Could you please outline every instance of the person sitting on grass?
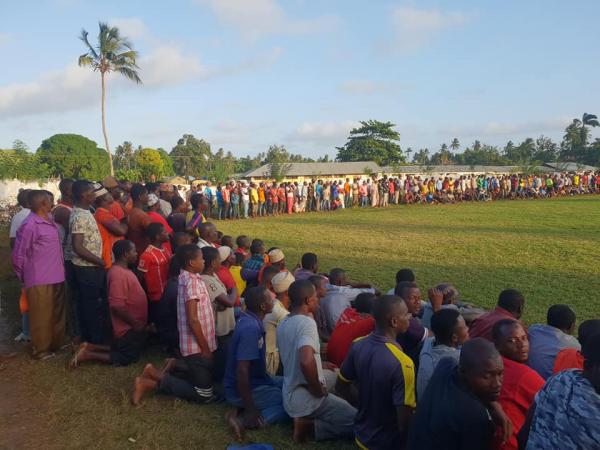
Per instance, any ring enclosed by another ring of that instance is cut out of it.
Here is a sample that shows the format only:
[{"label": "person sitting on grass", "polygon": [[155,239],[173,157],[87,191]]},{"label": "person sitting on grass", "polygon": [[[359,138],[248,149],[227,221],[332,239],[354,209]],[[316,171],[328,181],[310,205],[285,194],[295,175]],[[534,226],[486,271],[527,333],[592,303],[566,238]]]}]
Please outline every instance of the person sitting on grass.
[{"label": "person sitting on grass", "polygon": [[[157,306],[157,313],[156,328],[161,344],[164,346],[167,353],[173,355],[179,355],[179,338],[177,326],[177,308],[178,280],[180,269],[179,263],[177,258],[173,257],[170,262],[169,266],[168,279],[162,296]],[[189,235],[183,233],[184,237]]]},{"label": "person sitting on grass", "polygon": [[148,364],[140,376],[135,379],[132,403],[137,406],[146,394],[154,391],[201,404],[211,403],[218,400],[213,391],[213,353],[217,348],[213,308],[207,288],[201,277],[204,267],[204,261],[201,249],[192,243],[178,247],[176,256],[181,268],[178,280],[177,319],[180,352],[182,357],[180,361],[167,360],[162,370],[156,369],[152,364]]},{"label": "person sitting on grass", "polygon": [[503,319],[508,319],[519,320],[523,313],[525,302],[523,295],[518,291],[514,289],[506,289],[501,292],[499,296],[496,308],[473,320],[470,327],[470,335],[472,338],[481,337],[491,342],[493,341],[492,336],[492,329],[495,323]]},{"label": "person sitting on grass", "polygon": [[581,346],[581,351],[577,350],[574,348],[567,348],[560,351],[556,357],[553,368],[553,374],[569,369],[576,369],[583,370],[584,366],[584,361],[583,354],[589,338],[595,334],[600,332],[600,319],[590,319],[581,323],[578,329],[578,340]]},{"label": "person sitting on grass", "polygon": [[245,257],[250,257],[251,253],[250,252],[251,245],[251,241],[249,237],[245,235],[240,235],[236,238],[236,242],[237,248],[235,249],[235,253],[237,253],[241,254]]},{"label": "person sitting on grass", "polygon": [[330,337],[327,347],[327,360],[339,367],[341,366],[353,342],[357,339],[365,336],[372,332],[375,328],[375,320],[372,315],[373,304],[378,301],[373,293],[360,293],[351,303],[351,307],[346,309],[340,317]]},{"label": "person sitting on grass", "polygon": [[146,343],[148,314],[147,307],[147,297],[138,279],[130,268],[136,261],[138,256],[134,243],[128,240],[120,240],[115,242],[113,246],[114,264],[108,272],[108,299],[113,331],[113,341],[111,346],[93,344],[86,342],[82,343],[76,352],[70,363],[70,368],[74,369],[81,363],[87,361],[94,361],[121,366],[125,366],[138,361]]},{"label": "person sitting on grass", "polygon": [[318,441],[323,440],[354,436],[353,426],[356,409],[343,399],[328,393],[320,353],[320,346],[316,323],[311,316],[320,304],[313,284],[307,280],[293,282],[288,291],[291,303],[291,313],[277,328],[277,341],[280,357],[284,368],[283,399],[284,408],[290,417],[294,418],[294,442],[304,442],[312,436]]},{"label": "person sitting on grass", "polygon": [[264,270],[262,274],[262,279],[258,286],[264,286],[269,292],[272,296],[275,300],[276,294],[273,288],[272,281],[275,276],[280,273],[279,268],[272,266],[264,266]]},{"label": "person sitting on grass", "polygon": [[242,277],[247,283],[247,287],[253,287],[258,285],[258,279],[259,273],[265,262],[265,249],[264,242],[259,239],[254,239],[251,244],[250,249],[251,257],[244,262],[241,273]]},{"label": "person sitting on grass", "polygon": [[433,314],[431,321],[431,329],[434,335],[427,338],[420,353],[417,380],[417,398],[422,398],[426,388],[438,364],[442,358],[452,358],[458,363],[460,352],[460,348],[469,338],[469,332],[464,320],[457,310],[451,309],[442,309]]},{"label": "person sitting on grass", "polygon": [[169,240],[167,232],[162,224],[154,222],[146,228],[146,233],[149,243],[147,247],[140,257],[137,269],[141,275],[141,279],[147,293],[149,302],[148,306],[150,323],[155,323],[159,320],[158,313],[159,303],[167,283],[170,260],[172,256],[169,250],[163,246]]},{"label": "person sitting on grass", "polygon": [[[421,299],[421,292],[417,284],[413,282],[400,282],[395,289],[395,295],[400,296],[405,302],[411,315],[409,327],[407,331],[398,335],[398,343],[402,346],[403,350],[413,361],[417,368],[419,364],[419,357],[424,341],[429,336],[428,329],[423,326],[417,316],[421,310],[422,306]],[[437,299],[437,303],[441,303],[442,295],[437,291],[433,298]]]},{"label": "person sitting on grass", "polygon": [[508,441],[502,443],[499,433],[495,435],[492,448],[506,450],[518,450],[517,435],[525,421],[527,412],[537,393],[544,386],[544,380],[537,372],[526,365],[529,354],[529,342],[527,332],[519,322],[509,319],[503,319],[495,324],[492,330],[492,335],[496,347],[502,356],[504,368],[504,374],[501,392],[498,400],[502,408],[512,423],[513,432]]},{"label": "person sitting on grass", "polygon": [[569,348],[579,351],[581,347],[580,343],[572,334],[575,328],[576,318],[574,311],[568,306],[563,304],[551,305],[547,312],[547,325],[543,324],[538,324],[532,325],[528,328],[528,332],[530,345],[530,356],[527,364],[539,374],[544,379],[549,378],[552,374],[553,365],[558,354],[561,350]]},{"label": "person sitting on grass", "polygon": [[[316,311],[313,312],[313,318],[316,322],[320,340],[325,343],[329,341],[331,334],[328,328],[326,317],[321,304],[320,304]],[[327,295],[327,291],[328,279],[321,275],[313,275],[308,279],[315,287],[319,301],[320,303]]]},{"label": "person sitting on grass", "polygon": [[283,319],[289,314],[290,302],[288,291],[289,287],[295,280],[293,276],[290,272],[278,272],[272,279],[271,284],[273,291],[276,296],[273,307],[271,312],[267,313],[263,321],[266,332],[265,344],[266,348],[266,367],[268,372],[273,375],[276,375],[280,366],[280,360],[276,340],[276,334],[277,328]]},{"label": "person sitting on grass", "polygon": [[550,378],[538,393],[528,413],[527,419],[519,435],[519,448],[531,450],[560,449],[599,449],[600,437],[600,428],[597,421],[600,416],[600,334],[593,334],[586,342],[583,354],[584,358],[584,370],[565,370]]},{"label": "person sitting on grass", "polygon": [[487,340],[480,338],[468,340],[462,348],[458,365],[453,358],[445,358],[440,361],[425,391],[424,395],[420,398],[409,435],[408,448],[412,450],[466,449],[477,449],[484,450],[490,448],[495,429],[492,417],[492,404],[496,402],[501,392],[503,369],[502,359],[496,348]]},{"label": "person sitting on grass", "polygon": [[[394,286],[395,286],[402,282],[408,282],[415,283],[416,279],[414,272],[408,268],[404,268],[397,271],[395,278],[396,281]],[[395,295],[395,287],[392,287],[387,293],[387,295]]]},{"label": "person sitting on grass", "polygon": [[268,263],[262,266],[259,272],[258,277],[258,282],[261,284],[264,272],[267,267],[271,267],[276,268],[279,272],[287,270],[286,267],[285,256],[283,252],[278,248],[270,248],[267,254]]},{"label": "person sitting on grass", "polygon": [[273,310],[273,300],[264,287],[260,286],[248,290],[245,297],[246,311],[242,313],[236,327],[230,344],[225,375],[223,382],[226,401],[236,409],[227,414],[228,422],[237,438],[241,440],[245,429],[263,428],[265,425],[283,422],[291,420],[283,408],[281,391],[283,383],[283,377],[273,377],[266,371],[265,348],[265,330],[263,324],[264,317]]},{"label": "person sitting on grass", "polygon": [[301,267],[295,270],[293,275],[296,280],[303,280],[308,279],[313,275],[317,274],[318,270],[318,263],[317,254],[309,252],[302,255],[301,260]]},{"label": "person sitting on grass", "polygon": [[[373,314],[375,322],[375,331],[367,336],[355,341],[341,367],[338,380],[338,391],[345,393],[344,397],[359,406],[354,428],[356,442],[359,448],[391,449],[405,447],[411,417],[416,406],[415,393],[415,372],[413,363],[396,342],[397,335],[406,331],[409,325],[409,313],[405,303],[399,297],[386,295],[377,299],[373,305]],[[354,383],[359,395],[353,395],[350,383]]]}]

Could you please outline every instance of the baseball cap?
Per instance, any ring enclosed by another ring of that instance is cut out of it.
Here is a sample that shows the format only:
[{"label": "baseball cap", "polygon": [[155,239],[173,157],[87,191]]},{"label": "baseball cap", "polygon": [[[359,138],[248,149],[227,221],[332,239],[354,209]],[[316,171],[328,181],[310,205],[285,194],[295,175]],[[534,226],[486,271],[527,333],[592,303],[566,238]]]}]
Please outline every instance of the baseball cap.
[{"label": "baseball cap", "polygon": [[295,280],[294,276],[288,271],[282,271],[277,274],[272,278],[271,283],[276,294],[277,293],[281,293],[287,291],[289,287]]}]

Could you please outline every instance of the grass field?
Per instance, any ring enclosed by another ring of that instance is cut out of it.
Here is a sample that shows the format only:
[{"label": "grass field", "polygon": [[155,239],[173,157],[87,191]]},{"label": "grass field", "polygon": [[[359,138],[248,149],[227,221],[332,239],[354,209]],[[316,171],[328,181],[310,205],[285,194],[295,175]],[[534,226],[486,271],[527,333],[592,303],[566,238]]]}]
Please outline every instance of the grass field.
[{"label": "grass field", "polygon": [[[326,271],[335,266],[345,268],[354,280],[372,282],[383,290],[392,287],[396,270],[402,267],[412,268],[422,289],[442,281],[454,282],[464,299],[488,307],[493,306],[500,291],[508,286],[521,290],[526,296],[525,322],[544,321],[547,305],[565,302],[574,308],[579,320],[600,316],[598,253],[600,238],[600,197],[566,199],[453,205],[394,207],[383,210],[349,210],[326,214],[310,214],[220,223],[218,228],[234,237],[241,233],[265,239],[267,246],[279,246],[285,253],[289,266],[294,266],[303,252],[312,251],[319,255],[320,269]],[[45,363],[33,363],[24,355],[3,362],[0,371],[0,448],[222,448],[233,442],[222,419],[226,408],[222,406],[201,407],[164,397],[151,397],[138,409],[129,406],[128,399],[133,377],[143,366],[143,362],[127,369],[87,365],[70,374],[65,368],[68,358],[66,354]],[[12,336],[18,322],[16,310],[16,284],[11,280],[6,241],[2,241],[0,252],[0,276],[2,292],[0,335],[4,340],[3,351],[8,349],[7,339]],[[277,448],[291,448],[291,427],[275,427],[259,432],[250,432],[247,437],[255,442],[271,443]],[[352,448],[351,442],[310,446],[314,448]],[[153,353],[149,359],[158,362],[162,356]]]}]

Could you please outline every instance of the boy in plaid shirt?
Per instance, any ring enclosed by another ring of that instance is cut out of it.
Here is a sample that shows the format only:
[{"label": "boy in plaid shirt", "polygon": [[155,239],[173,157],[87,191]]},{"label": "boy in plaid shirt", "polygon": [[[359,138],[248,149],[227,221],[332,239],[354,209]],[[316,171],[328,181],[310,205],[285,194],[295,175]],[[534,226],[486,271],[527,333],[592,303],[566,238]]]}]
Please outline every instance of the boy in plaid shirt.
[{"label": "boy in plaid shirt", "polygon": [[132,401],[135,405],[139,404],[144,394],[156,390],[161,393],[203,404],[216,401],[212,385],[213,371],[213,353],[217,347],[215,335],[215,323],[212,306],[208,292],[200,275],[204,268],[204,262],[200,248],[192,244],[186,244],[177,249],[176,256],[181,268],[178,283],[177,310],[177,320],[181,359],[167,359],[164,366],[160,370],[149,364],[145,367],[141,375],[135,379]]}]

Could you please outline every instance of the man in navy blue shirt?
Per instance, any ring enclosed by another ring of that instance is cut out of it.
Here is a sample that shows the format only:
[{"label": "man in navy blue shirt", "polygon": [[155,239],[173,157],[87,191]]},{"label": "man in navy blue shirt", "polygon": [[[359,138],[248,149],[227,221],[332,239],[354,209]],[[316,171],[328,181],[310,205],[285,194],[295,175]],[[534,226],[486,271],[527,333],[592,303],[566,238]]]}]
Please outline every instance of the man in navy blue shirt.
[{"label": "man in navy blue shirt", "polygon": [[227,365],[223,382],[226,401],[237,409],[227,414],[228,421],[237,438],[241,440],[244,429],[262,428],[267,424],[282,422],[290,420],[283,407],[281,390],[283,382],[282,377],[272,377],[267,373],[265,359],[265,331],[262,323],[265,315],[271,312],[273,307],[273,301],[270,294],[264,286],[247,289],[245,294],[246,312],[241,315],[236,327],[229,347]]},{"label": "man in navy blue shirt", "polygon": [[[355,421],[355,438],[359,448],[388,449],[401,449],[405,447],[411,416],[416,405],[415,398],[415,373],[413,361],[404,353],[396,341],[398,334],[405,333],[408,328],[410,315],[404,301],[399,296],[385,295],[374,302],[372,313],[376,323],[375,331],[369,335],[355,341],[341,367],[339,374],[338,390],[345,394],[346,399],[357,400],[358,410]],[[358,389],[358,399],[353,399],[350,382]]]}]

